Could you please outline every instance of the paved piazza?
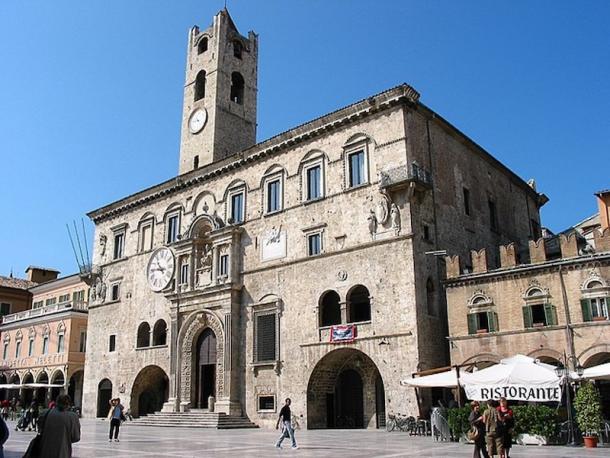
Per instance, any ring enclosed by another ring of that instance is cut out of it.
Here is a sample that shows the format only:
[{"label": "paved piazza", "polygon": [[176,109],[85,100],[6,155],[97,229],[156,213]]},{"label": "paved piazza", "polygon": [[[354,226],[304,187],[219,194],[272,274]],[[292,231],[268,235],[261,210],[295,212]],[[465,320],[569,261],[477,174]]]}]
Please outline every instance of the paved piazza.
[{"label": "paved piazza", "polygon": [[[298,450],[292,451],[286,438],[283,450],[277,450],[272,446],[277,436],[276,431],[263,429],[255,430],[226,430],[146,427],[125,424],[121,431],[120,443],[107,443],[108,424],[105,420],[86,420],[82,420],[82,440],[74,446],[74,457],[210,457],[255,457],[271,456],[334,457],[339,456],[352,458],[365,457],[472,457],[472,447],[453,443],[435,443],[431,438],[411,437],[404,433],[369,430],[319,430],[297,431]],[[586,450],[582,448],[552,447],[528,447],[514,446],[512,457],[597,457],[608,456],[609,449]],[[11,436],[5,446],[5,457],[10,458],[21,457],[34,433],[14,432],[14,423],[10,421]]]}]

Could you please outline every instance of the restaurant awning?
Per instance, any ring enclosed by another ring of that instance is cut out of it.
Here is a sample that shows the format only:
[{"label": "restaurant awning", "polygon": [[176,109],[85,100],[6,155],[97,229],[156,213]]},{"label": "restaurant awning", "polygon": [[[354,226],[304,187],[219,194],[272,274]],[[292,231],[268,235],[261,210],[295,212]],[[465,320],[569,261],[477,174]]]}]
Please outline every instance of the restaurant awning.
[{"label": "restaurant awning", "polygon": [[0,389],[10,389],[8,390],[17,389],[27,389],[48,388],[62,388],[65,386],[62,384],[56,384],[34,383],[27,383],[25,384],[0,384]]}]

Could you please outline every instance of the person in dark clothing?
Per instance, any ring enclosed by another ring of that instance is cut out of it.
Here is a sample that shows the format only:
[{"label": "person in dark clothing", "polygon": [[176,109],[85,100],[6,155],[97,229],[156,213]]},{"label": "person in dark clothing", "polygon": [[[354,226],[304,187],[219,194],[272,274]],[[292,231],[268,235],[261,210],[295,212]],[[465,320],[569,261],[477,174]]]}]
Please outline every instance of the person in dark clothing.
[{"label": "person in dark clothing", "polygon": [[8,440],[9,436],[9,430],[4,420],[4,418],[0,418],[0,458],[4,458],[4,454],[3,447],[4,443]]},{"label": "person in dark clothing", "polygon": [[123,405],[120,402],[120,398],[110,400],[110,410],[108,414],[110,421],[109,442],[111,442],[114,434],[114,438],[115,442],[119,442],[118,436],[121,423],[125,418],[123,413],[124,409]]},{"label": "person in dark clothing", "polygon": [[473,458],[481,458],[482,455],[485,458],[489,458],[485,442],[485,438],[486,434],[484,421],[482,415],[480,411],[480,403],[477,401],[473,401],[471,404],[471,412],[469,416],[469,421],[470,425],[478,430],[478,435],[474,442],[474,447]]},{"label": "person in dark clothing", "polygon": [[506,398],[502,397],[500,400],[500,404],[497,408],[502,420],[503,424],[502,432],[503,434],[503,440],[504,458],[509,458],[510,450],[512,446],[512,435],[515,424],[513,411],[508,407],[508,403]]},{"label": "person in dark clothing", "polygon": [[283,426],[282,429],[282,434],[274,446],[281,449],[281,445],[283,441],[286,437],[290,437],[292,445],[292,449],[298,449],[298,447],[294,435],[294,431],[292,427],[291,418],[291,412],[290,407],[291,403],[291,399],[287,398],[284,405],[281,410],[276,424],[276,429],[278,429],[281,421]]}]

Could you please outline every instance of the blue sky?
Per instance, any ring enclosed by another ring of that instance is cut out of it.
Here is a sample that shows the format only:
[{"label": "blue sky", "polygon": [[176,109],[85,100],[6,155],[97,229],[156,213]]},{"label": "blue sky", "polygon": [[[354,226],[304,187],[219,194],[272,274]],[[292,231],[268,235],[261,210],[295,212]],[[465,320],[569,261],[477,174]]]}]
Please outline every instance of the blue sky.
[{"label": "blue sky", "polygon": [[[410,83],[423,95],[420,99],[525,179],[533,178],[551,200],[543,210],[543,223],[554,230],[562,230],[596,211],[593,192],[610,186],[610,36],[608,29],[610,1],[486,1],[228,0],[229,9],[242,34],[254,29],[260,35],[258,136],[260,140],[402,82]],[[12,268],[19,277],[29,264],[52,266],[67,274],[77,270],[64,224],[85,217],[85,213],[177,174],[179,139],[187,32],[191,25],[207,26],[224,0],[86,0],[4,0],[0,1],[0,271],[6,276]]]}]

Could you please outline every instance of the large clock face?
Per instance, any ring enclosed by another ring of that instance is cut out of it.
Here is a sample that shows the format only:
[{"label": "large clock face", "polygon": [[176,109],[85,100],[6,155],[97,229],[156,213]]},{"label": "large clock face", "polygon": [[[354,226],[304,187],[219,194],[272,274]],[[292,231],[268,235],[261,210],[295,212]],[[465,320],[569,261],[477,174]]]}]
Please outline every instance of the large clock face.
[{"label": "large clock face", "polygon": [[195,134],[201,131],[205,125],[207,118],[207,111],[203,108],[198,108],[192,113],[189,119],[188,126],[189,124],[189,129],[191,133]]},{"label": "large clock face", "polygon": [[166,288],[173,278],[175,267],[175,260],[172,252],[169,248],[163,247],[153,253],[149,261],[147,271],[147,277],[150,288],[154,291],[158,292]]}]

